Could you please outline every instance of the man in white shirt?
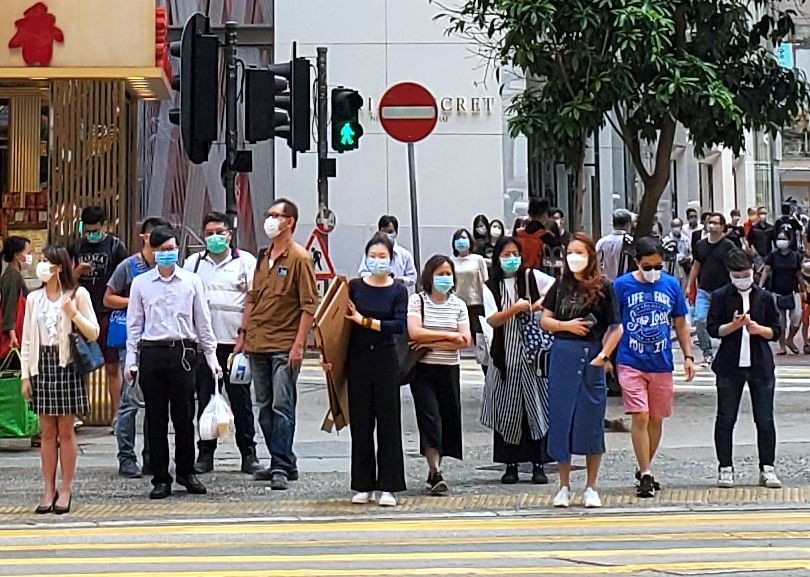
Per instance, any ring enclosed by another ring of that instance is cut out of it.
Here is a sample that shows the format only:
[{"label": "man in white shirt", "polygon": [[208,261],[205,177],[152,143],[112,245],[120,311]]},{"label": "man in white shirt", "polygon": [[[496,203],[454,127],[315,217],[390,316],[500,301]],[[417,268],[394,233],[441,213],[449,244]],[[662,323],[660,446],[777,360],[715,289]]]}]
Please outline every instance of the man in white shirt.
[{"label": "man in white shirt", "polygon": [[[415,285],[418,274],[412,255],[408,250],[396,242],[399,228],[398,219],[392,215],[384,215],[379,219],[378,226],[379,232],[387,235],[394,244],[394,254],[391,264],[391,275],[397,280],[403,282],[406,286],[410,287]],[[365,254],[362,259],[358,272],[361,277],[369,276],[372,273],[367,268]]]},{"label": "man in white shirt", "polygon": [[[206,251],[189,256],[183,267],[199,275],[205,286],[207,301],[211,314],[213,331],[217,341],[217,356],[220,366],[226,367],[237,342],[244,339],[242,326],[247,296],[252,287],[257,258],[248,252],[232,248],[232,235],[228,217],[224,214],[215,212],[206,216],[203,221],[203,234],[206,244]],[[223,380],[234,416],[236,433],[236,443],[242,456],[241,471],[251,475],[261,468],[256,456],[255,429],[250,383],[243,384],[231,383],[229,374],[226,370]],[[196,380],[197,394],[197,413],[198,419],[214,394],[214,382],[211,372],[204,363],[199,363]],[[217,440],[199,440],[198,445],[198,457],[195,466],[195,473],[204,474],[213,470]]]},{"label": "man in white shirt", "polygon": [[148,429],[151,467],[153,473],[151,499],[163,499],[171,496],[173,479],[169,473],[168,421],[170,414],[175,433],[175,458],[177,482],[193,494],[206,494],[206,488],[194,474],[194,370],[197,363],[197,349],[201,348],[207,364],[216,378],[223,376],[217,357],[217,343],[211,325],[211,317],[202,282],[198,276],[177,266],[179,252],[175,229],[159,226],[150,234],[150,245],[153,249],[157,267],[136,277],[132,282],[127,317],[127,351],[125,377],[131,381],[138,373],[144,396]]},{"label": "man in white shirt", "polygon": [[617,209],[613,215],[613,231],[609,234],[599,240],[596,244],[597,258],[601,266],[602,271],[609,280],[613,281],[627,271],[623,270],[622,261],[622,257],[625,238],[631,231],[633,223],[633,214],[629,211],[625,209]]}]

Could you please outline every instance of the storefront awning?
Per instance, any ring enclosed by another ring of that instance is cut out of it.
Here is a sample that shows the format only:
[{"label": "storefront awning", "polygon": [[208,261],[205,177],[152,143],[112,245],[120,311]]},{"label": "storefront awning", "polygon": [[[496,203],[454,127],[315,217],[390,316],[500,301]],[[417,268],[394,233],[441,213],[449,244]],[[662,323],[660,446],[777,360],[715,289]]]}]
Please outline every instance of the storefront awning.
[{"label": "storefront awning", "polygon": [[38,68],[34,69],[14,67],[15,68],[0,68],[0,84],[3,80],[26,81],[40,81],[70,79],[101,80],[126,80],[127,88],[133,96],[143,100],[159,100],[170,99],[170,83],[164,71],[159,68],[137,68],[133,67],[109,68],[104,67],[54,68]]}]

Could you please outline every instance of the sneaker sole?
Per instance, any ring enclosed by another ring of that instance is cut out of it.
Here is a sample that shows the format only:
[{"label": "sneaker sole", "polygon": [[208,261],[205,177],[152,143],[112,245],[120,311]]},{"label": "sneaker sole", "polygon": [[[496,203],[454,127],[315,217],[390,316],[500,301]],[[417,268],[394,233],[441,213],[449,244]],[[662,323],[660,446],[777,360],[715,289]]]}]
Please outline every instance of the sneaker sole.
[{"label": "sneaker sole", "polygon": [[442,495],[448,491],[448,487],[445,481],[441,481],[435,485],[430,488],[430,493],[433,495]]},{"label": "sneaker sole", "polygon": [[639,489],[637,492],[637,497],[640,498],[654,498],[655,494],[655,490],[654,489],[650,491],[643,491]]},{"label": "sneaker sole", "polygon": [[587,509],[595,509],[602,508],[603,506],[601,503],[599,504],[586,504],[585,507]]},{"label": "sneaker sole", "polygon": [[570,503],[554,503],[553,506],[555,508],[566,508],[566,509],[570,507]]},{"label": "sneaker sole", "polygon": [[717,487],[720,488],[729,489],[734,488],[734,483],[717,483]]},{"label": "sneaker sole", "polygon": [[759,486],[770,489],[782,489],[783,487],[782,483],[776,484],[772,483],[770,484],[761,482]]}]

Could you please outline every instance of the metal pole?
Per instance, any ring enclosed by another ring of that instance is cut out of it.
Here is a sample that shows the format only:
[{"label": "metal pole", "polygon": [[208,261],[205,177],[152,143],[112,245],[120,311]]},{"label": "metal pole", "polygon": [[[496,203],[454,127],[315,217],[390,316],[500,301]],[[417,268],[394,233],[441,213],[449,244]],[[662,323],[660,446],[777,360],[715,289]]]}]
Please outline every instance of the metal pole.
[{"label": "metal pole", "polygon": [[415,264],[417,270],[421,270],[422,262],[421,263],[420,240],[418,210],[418,203],[416,181],[415,152],[413,143],[407,143],[408,155],[408,162],[410,189],[411,221],[413,247],[412,247]]},{"label": "metal pole", "polygon": [[225,75],[225,125],[226,162],[224,178],[226,205],[226,214],[231,220],[233,243],[237,244],[237,206],[235,186],[236,173],[233,169],[237,155],[238,142],[237,63],[237,23],[230,21],[225,24],[225,48],[224,53]]},{"label": "metal pole", "polygon": [[[329,147],[328,136],[328,88],[327,47],[317,47],[317,74],[318,78],[317,95],[318,141],[318,204],[319,210],[328,207],[329,199],[329,180],[326,170],[326,162],[328,158]],[[328,236],[324,235],[325,248],[328,249]]]}]

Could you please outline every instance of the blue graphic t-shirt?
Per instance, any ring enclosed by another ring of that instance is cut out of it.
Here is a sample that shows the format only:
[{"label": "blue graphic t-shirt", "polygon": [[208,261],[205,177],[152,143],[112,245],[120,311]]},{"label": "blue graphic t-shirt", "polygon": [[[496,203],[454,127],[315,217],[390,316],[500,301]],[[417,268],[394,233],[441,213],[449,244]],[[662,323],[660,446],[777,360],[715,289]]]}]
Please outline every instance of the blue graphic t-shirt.
[{"label": "blue graphic t-shirt", "polygon": [[617,279],[614,283],[614,289],[621,313],[624,334],[618,348],[617,361],[619,365],[627,366],[643,372],[656,373],[674,372],[671,335],[673,318],[686,316],[688,307],[679,283],[675,278],[665,273],[662,274],[660,280],[654,283],[638,282],[631,272]]}]

